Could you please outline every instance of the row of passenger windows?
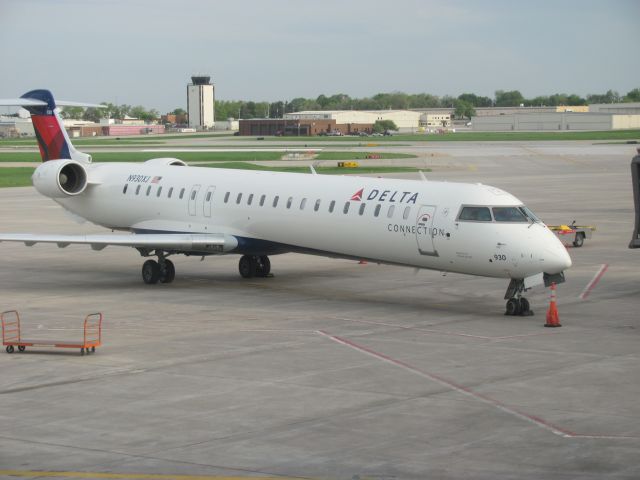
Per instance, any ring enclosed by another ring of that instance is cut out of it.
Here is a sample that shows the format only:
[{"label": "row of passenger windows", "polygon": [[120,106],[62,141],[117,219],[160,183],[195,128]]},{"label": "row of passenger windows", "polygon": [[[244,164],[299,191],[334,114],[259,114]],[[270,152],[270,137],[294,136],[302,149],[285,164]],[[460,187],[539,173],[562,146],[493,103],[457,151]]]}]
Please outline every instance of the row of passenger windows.
[{"label": "row of passenger windows", "polygon": [[[396,205],[391,204],[388,208],[386,214],[387,218],[392,218],[395,212]],[[263,194],[259,197],[257,202],[260,207],[264,206],[267,200],[267,195]],[[378,217],[381,214],[382,204],[376,204],[373,213],[374,217]],[[407,205],[403,211],[402,217],[405,220],[409,218],[411,207]],[[328,212],[331,213],[335,212],[336,201],[332,199],[328,206]],[[367,203],[360,203],[358,210],[358,215],[364,215]],[[307,198],[301,198],[299,205],[299,210],[305,210],[307,203]],[[344,214],[348,214],[352,202],[346,201],[342,209]],[[246,205],[252,205],[255,197],[253,193],[246,196]],[[294,204],[294,197],[288,197],[286,204],[286,209],[291,209]],[[280,200],[280,196],[276,194],[271,202],[273,208],[277,207]],[[313,211],[318,212],[321,206],[321,199],[317,199],[313,206]],[[243,197],[243,193],[238,193],[234,200],[237,205],[241,204]],[[176,198],[183,199],[186,191],[186,188],[181,188]],[[174,191],[174,187],[169,187],[166,194],[167,198],[172,198]],[[231,199],[231,192],[226,192],[224,196],[224,203],[228,203]],[[155,193],[155,197],[160,197],[164,188],[160,185]],[[212,191],[207,191],[205,202],[210,202],[212,198]],[[144,194],[151,197],[152,185],[148,185]],[[197,190],[192,190],[190,197],[191,200],[195,200],[198,192]],[[138,184],[135,189],[135,195],[139,195],[143,186]],[[123,188],[123,195],[127,193],[129,185],[125,184]]]}]

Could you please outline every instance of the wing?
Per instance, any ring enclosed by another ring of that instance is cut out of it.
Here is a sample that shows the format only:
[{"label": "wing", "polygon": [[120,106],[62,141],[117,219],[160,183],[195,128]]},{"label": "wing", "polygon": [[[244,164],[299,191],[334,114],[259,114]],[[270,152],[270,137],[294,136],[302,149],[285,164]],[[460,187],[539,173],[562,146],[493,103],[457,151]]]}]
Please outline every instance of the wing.
[{"label": "wing", "polygon": [[224,234],[125,234],[103,235],[76,235],[0,234],[0,242],[6,241],[11,242],[21,242],[28,246],[32,246],[38,243],[55,243],[58,247],[63,248],[71,244],[83,244],[90,245],[93,250],[101,250],[108,246],[123,246],[149,250],[160,249],[169,251],[202,253],[207,254],[216,253],[220,254],[229,252],[237,248],[238,242],[235,237]]}]

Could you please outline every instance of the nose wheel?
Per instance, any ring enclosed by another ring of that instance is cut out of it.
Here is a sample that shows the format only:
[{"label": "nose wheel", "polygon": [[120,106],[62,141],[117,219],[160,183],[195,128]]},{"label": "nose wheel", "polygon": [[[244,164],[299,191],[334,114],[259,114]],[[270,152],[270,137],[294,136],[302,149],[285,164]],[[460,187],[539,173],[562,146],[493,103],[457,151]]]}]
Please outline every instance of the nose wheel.
[{"label": "nose wheel", "polygon": [[506,306],[505,315],[512,316],[530,316],[535,314],[530,308],[530,302],[521,294],[525,291],[523,279],[512,279],[505,295],[505,299],[507,299]]}]

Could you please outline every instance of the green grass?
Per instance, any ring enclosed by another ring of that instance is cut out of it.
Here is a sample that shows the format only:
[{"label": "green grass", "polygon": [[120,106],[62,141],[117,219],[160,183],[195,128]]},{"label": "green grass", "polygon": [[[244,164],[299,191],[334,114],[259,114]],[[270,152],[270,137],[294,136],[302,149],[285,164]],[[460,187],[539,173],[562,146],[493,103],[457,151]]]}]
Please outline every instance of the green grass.
[{"label": "green grass", "polygon": [[17,167],[13,168],[0,168],[0,188],[7,187],[14,187],[29,186],[32,184],[31,180],[31,176],[34,172],[34,168],[26,167]]},{"label": "green grass", "polygon": [[[315,170],[320,174],[370,174],[387,173],[410,172],[417,172],[419,169],[408,167],[388,167],[365,167],[349,168],[327,167],[316,167]],[[241,162],[231,162],[227,163],[221,162],[220,163],[204,164],[196,165],[200,167],[221,168],[266,171],[298,173],[311,173],[310,168],[305,166],[295,167],[276,167],[264,166]],[[429,169],[421,169],[423,171],[432,171]]]},{"label": "green grass", "polygon": [[[281,159],[285,152],[257,152],[236,151],[232,152],[95,152],[91,154],[94,162],[141,162],[149,159],[163,157],[176,157],[186,162],[209,161],[272,161]],[[0,162],[41,162],[40,155],[36,152],[0,152]],[[375,155],[369,152],[319,152],[317,160],[353,160],[364,159],[368,155]],[[384,159],[391,158],[416,158],[416,155],[385,152],[375,154]]]}]

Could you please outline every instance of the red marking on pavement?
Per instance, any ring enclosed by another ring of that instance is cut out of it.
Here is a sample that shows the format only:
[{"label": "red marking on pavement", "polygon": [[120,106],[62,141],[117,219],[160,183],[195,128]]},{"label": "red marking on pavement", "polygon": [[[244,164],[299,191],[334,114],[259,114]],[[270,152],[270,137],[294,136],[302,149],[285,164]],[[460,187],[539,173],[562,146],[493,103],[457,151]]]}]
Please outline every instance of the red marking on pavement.
[{"label": "red marking on pavement", "polygon": [[494,407],[503,412],[533,424],[561,437],[570,438],[615,439],[637,439],[640,437],[617,435],[589,435],[579,434],[546,421],[540,417],[523,412],[500,401],[456,383],[439,375],[427,372],[411,365],[401,360],[395,359],[387,355],[383,354],[344,338],[333,335],[319,329],[317,333],[330,339],[337,343],[341,344],[383,361],[399,367],[451,389],[457,392],[475,399]]},{"label": "red marking on pavement", "polygon": [[608,268],[608,264],[602,264],[602,266],[582,292],[579,297],[580,299],[585,300],[591,292],[599,282]]}]

